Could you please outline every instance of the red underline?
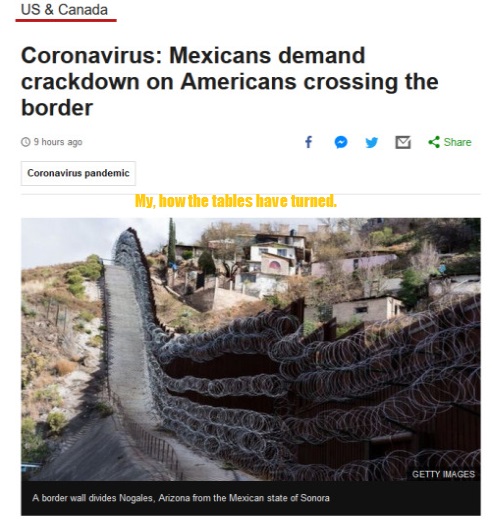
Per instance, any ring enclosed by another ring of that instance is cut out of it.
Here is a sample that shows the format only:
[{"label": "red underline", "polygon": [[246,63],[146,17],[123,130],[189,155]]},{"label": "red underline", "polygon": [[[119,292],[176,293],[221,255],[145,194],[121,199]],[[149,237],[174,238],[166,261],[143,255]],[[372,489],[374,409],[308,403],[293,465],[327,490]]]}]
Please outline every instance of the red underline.
[{"label": "red underline", "polygon": [[71,19],[15,19],[15,22],[20,23],[18,22],[26,23],[24,22],[39,23],[53,23],[57,22],[62,23],[75,23],[84,22],[89,23],[102,22],[100,23],[107,22],[117,22],[117,19],[75,19],[77,18]]}]

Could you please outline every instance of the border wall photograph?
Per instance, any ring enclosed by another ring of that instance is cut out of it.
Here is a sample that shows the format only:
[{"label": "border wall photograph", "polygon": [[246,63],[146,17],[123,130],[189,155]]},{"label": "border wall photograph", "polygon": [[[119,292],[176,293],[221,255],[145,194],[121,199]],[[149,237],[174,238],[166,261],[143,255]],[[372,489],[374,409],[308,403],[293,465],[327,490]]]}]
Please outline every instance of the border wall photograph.
[{"label": "border wall photograph", "polygon": [[135,219],[23,219],[22,224],[23,258],[22,278],[21,417],[22,477],[28,481],[352,481],[414,481],[434,470],[440,480],[480,480],[480,220],[475,218],[348,218],[235,220],[168,218],[154,221]]}]

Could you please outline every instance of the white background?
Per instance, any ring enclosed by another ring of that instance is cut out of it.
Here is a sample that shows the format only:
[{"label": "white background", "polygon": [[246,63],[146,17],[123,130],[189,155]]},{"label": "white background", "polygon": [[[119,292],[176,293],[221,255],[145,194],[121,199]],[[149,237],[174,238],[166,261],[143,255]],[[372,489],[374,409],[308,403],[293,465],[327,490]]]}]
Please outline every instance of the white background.
[{"label": "white background", "polygon": [[[319,211],[232,209],[147,210],[134,208],[134,194],[236,193],[245,194],[337,194],[335,216],[482,216],[483,222],[484,307],[483,442],[483,519],[492,522],[502,513],[498,500],[502,457],[500,438],[502,356],[500,298],[501,223],[499,190],[503,164],[497,155],[502,104],[497,95],[502,66],[496,50],[502,48],[494,2],[445,1],[310,1],[258,0],[251,2],[194,0],[185,2],[109,0],[109,17],[119,18],[117,24],[15,24],[13,19],[21,17],[20,2],[2,2],[0,27],[2,37],[1,117],[3,249],[2,268],[6,309],[3,314],[5,370],[19,370],[19,285],[21,217],[191,217],[326,216]],[[366,91],[242,91],[203,92],[185,91],[91,92],[27,92],[19,88],[22,76],[53,76],[70,71],[81,74],[152,76],[167,75],[180,79],[187,70],[202,76],[236,75],[241,72],[258,76],[359,76],[365,74],[400,77],[398,94]],[[169,65],[168,50],[171,45],[196,49],[270,49],[273,57],[288,46],[299,50],[366,49],[366,64],[336,65],[229,65],[221,67],[202,65]],[[138,186],[110,188],[20,187],[20,161],[136,161]],[[163,50],[163,65],[63,66],[22,64],[19,52],[28,45],[47,50],[106,49]],[[12,379],[2,385],[4,399],[9,399],[3,429],[10,437],[5,446],[4,484],[18,487],[19,472],[18,403],[12,401],[17,393],[19,372],[6,372]],[[94,102],[91,117],[21,117],[21,98],[35,102],[71,99]],[[23,148],[19,141],[22,137],[54,139],[80,139],[85,143],[81,148]],[[439,78],[437,91],[406,91],[401,79],[407,72],[414,72]],[[435,149],[426,142],[436,135],[473,140],[472,148]],[[409,152],[394,150],[394,135],[412,135],[413,147]],[[9,496],[9,515],[19,515],[19,506],[4,486],[2,497]],[[341,133],[349,138],[349,146],[339,151],[332,140]],[[364,138],[379,137],[376,148],[366,150]],[[304,139],[312,134],[312,148],[306,149]],[[375,522],[388,522],[391,518],[374,518]]]}]

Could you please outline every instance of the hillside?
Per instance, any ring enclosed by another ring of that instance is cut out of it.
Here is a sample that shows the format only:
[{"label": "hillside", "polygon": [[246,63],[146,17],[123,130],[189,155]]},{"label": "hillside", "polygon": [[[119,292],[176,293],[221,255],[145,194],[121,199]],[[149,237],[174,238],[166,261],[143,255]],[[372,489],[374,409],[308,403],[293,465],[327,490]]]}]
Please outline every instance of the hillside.
[{"label": "hillside", "polygon": [[[21,356],[22,418],[21,425],[23,462],[41,462],[58,454],[65,446],[65,442],[81,429],[90,418],[109,414],[112,410],[101,398],[105,369],[103,349],[102,305],[98,280],[101,269],[97,257],[91,256],[86,261],[22,270],[22,345]],[[232,311],[200,313],[185,305],[169,294],[156,277],[154,267],[153,272],[153,287],[160,320],[177,332],[190,332],[201,331],[225,324],[235,316],[253,315],[269,307],[263,302],[253,305],[247,304]]]},{"label": "hillside", "polygon": [[22,271],[22,339],[21,358],[22,428],[22,461],[27,462],[39,462],[58,451],[66,438],[73,430],[81,427],[94,409],[101,406],[97,397],[103,373],[101,312],[102,308],[97,280],[100,275],[100,265],[97,257],[90,257],[83,262],[31,269]]}]

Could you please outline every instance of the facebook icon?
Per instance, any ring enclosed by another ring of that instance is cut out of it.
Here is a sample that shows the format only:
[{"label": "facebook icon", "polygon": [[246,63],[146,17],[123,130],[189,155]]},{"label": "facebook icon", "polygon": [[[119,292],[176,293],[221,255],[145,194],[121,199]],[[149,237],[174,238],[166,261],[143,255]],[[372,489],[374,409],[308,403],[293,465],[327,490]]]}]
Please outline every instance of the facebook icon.
[{"label": "facebook icon", "polygon": [[308,136],[307,137],[305,141],[307,149],[308,147],[309,149],[312,141],[312,136],[310,135]]}]

